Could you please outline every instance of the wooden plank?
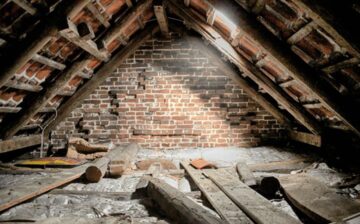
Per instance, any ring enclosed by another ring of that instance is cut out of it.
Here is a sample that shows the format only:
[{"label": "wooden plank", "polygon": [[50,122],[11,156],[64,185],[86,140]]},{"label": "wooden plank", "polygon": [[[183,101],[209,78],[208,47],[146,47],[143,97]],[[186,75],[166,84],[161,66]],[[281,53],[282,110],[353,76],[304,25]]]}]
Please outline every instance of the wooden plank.
[{"label": "wooden plank", "polygon": [[293,99],[280,87],[275,84],[272,80],[262,73],[256,66],[252,64],[245,58],[237,53],[233,47],[224,39],[220,35],[217,31],[207,24],[203,22],[192,12],[183,7],[175,1],[166,1],[167,6],[177,15],[185,20],[187,25],[191,27],[202,35],[207,40],[223,53],[247,75],[252,78],[255,82],[268,92],[272,97],[288,110],[288,112],[302,124],[314,133],[321,133],[321,126],[315,118]]},{"label": "wooden plank", "polygon": [[312,22],[308,23],[300,29],[287,39],[287,42],[290,44],[295,44],[302,39],[310,34],[316,27],[316,26],[315,22],[311,21]]},{"label": "wooden plank", "polygon": [[34,135],[30,136],[22,137],[17,137],[9,140],[5,140],[0,142],[0,153],[3,153],[12,151],[28,147],[38,145],[41,143],[41,136],[39,135]]},{"label": "wooden plank", "polygon": [[321,147],[322,145],[322,140],[321,136],[317,135],[315,135],[308,133],[291,130],[288,133],[290,138],[293,140],[300,142],[318,147]]},{"label": "wooden plank", "polygon": [[18,204],[42,194],[48,191],[63,185],[81,177],[84,173],[89,164],[84,164],[84,165],[61,172],[50,175],[45,176],[41,175],[37,175],[32,178],[25,178],[19,182],[15,185],[8,188],[0,189],[0,195],[3,197],[0,197],[0,212],[5,210]]},{"label": "wooden plank", "polygon": [[158,5],[154,5],[154,12],[156,17],[161,31],[164,36],[165,34],[165,36],[169,34],[169,28],[168,21],[165,8],[162,4]]},{"label": "wooden plank", "polygon": [[110,27],[110,23],[108,21],[95,6],[91,3],[89,3],[86,7],[95,17],[99,22],[107,28]]},{"label": "wooden plank", "polygon": [[265,163],[261,163],[251,164],[248,165],[250,169],[254,172],[274,172],[285,173],[289,173],[293,170],[298,170],[303,169],[311,165],[314,161],[310,159],[306,158],[297,158],[299,159],[294,159],[282,161],[277,161]]},{"label": "wooden plank", "polygon": [[56,119],[48,126],[47,131],[51,130],[53,128],[61,121],[66,118],[69,113],[74,109],[95,89],[108,77],[112,74],[112,71],[116,69],[123,61],[135,52],[141,45],[143,43],[159,30],[158,26],[150,25],[150,24],[130,41],[128,45],[127,45],[118,52],[105,64],[97,71],[93,78],[89,80],[82,86],[78,90],[78,91],[59,107],[58,111],[58,115]]},{"label": "wooden plank", "polygon": [[219,189],[211,180],[207,178],[203,175],[201,170],[197,170],[189,165],[189,164],[185,162],[181,162],[182,167],[183,167],[208,200],[213,207],[218,213],[225,223],[253,223],[236,204],[229,199],[224,192]]},{"label": "wooden plank", "polygon": [[256,181],[255,177],[250,169],[245,162],[238,162],[236,165],[236,169],[239,175],[241,181],[247,185],[248,186],[252,186],[256,185]]},{"label": "wooden plank", "polygon": [[[238,70],[234,69],[230,64],[225,62],[226,61],[221,60],[219,55],[209,49],[209,47],[204,44],[204,42],[197,38],[187,35],[183,38],[186,38],[188,43],[199,49],[208,57],[211,62],[215,65],[226,75],[238,85],[256,102],[273,116],[281,123],[287,126],[291,126],[291,122],[283,112],[282,112],[254,89],[245,78],[242,77]],[[222,53],[226,55],[226,52],[220,48],[216,48]]]},{"label": "wooden plank", "polygon": [[39,92],[43,89],[42,86],[38,85],[34,85],[25,83],[20,83],[14,80],[9,80],[4,86],[16,89],[23,90],[31,92]]},{"label": "wooden plank", "polygon": [[107,61],[109,59],[109,55],[107,52],[103,52],[99,50],[96,44],[92,40],[88,40],[81,38],[79,34],[76,26],[69,20],[68,21],[68,28],[64,29],[59,32],[60,35],[77,46],[81,48],[98,59],[103,61]]},{"label": "wooden plank", "polygon": [[287,197],[292,203],[293,205],[306,214],[316,222],[324,223],[341,221],[343,219],[355,213],[360,212],[360,203],[354,200],[352,200],[338,194],[335,189],[328,188],[325,184],[311,177],[304,174],[299,175],[290,175],[279,177],[280,184],[284,190]]},{"label": "wooden plank", "polygon": [[58,25],[67,17],[72,18],[73,15],[78,13],[90,0],[81,0],[77,1],[67,1],[61,2],[51,14],[47,16],[47,19],[40,22],[38,26],[39,30],[36,35],[30,36],[22,42],[27,43],[31,43],[29,44],[20,46],[16,45],[16,49],[15,54],[3,61],[0,70],[0,87],[4,86],[13,76],[19,70],[30,60],[32,59],[34,55],[40,51],[51,39],[57,35],[58,31]]},{"label": "wooden plank", "polygon": [[236,176],[231,174],[225,170],[207,170],[203,172],[231,199],[254,221],[259,224],[290,224],[294,223],[299,224],[302,223],[288,214],[278,208],[265,198],[240,181]]},{"label": "wooden plank", "polygon": [[147,192],[150,198],[154,200],[167,215],[174,220],[181,220],[181,223],[188,223],[211,224],[218,224],[222,223],[220,219],[215,216],[203,207],[187,197],[185,194],[174,188],[161,180],[154,178],[148,177],[144,177],[145,180],[148,181]]},{"label": "wooden plank", "polygon": [[28,13],[32,15],[35,15],[37,13],[37,9],[31,5],[28,1],[24,0],[10,0],[13,2],[23,9]]},{"label": "wooden plank", "polygon": [[0,113],[16,113],[18,112],[23,108],[19,107],[12,107],[4,106],[0,106]]},{"label": "wooden plank", "polygon": [[33,58],[31,59],[33,60],[40,63],[59,70],[64,70],[66,66],[63,64],[46,57],[39,54],[35,54]]}]

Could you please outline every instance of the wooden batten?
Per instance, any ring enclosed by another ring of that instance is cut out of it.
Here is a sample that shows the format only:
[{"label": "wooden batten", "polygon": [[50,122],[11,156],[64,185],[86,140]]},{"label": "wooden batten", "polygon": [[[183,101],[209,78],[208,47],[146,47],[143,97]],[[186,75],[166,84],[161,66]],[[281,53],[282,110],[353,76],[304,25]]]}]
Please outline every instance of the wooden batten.
[{"label": "wooden batten", "polygon": [[65,65],[56,61],[46,57],[39,54],[35,54],[33,58],[31,59],[33,60],[40,63],[59,70],[63,70],[67,67]]},{"label": "wooden batten", "polygon": [[322,145],[322,137],[318,135],[310,134],[311,133],[300,132],[291,130],[288,132],[289,138],[295,141],[307,144],[318,147],[321,147]]},{"label": "wooden batten", "polygon": [[28,13],[32,15],[35,15],[37,13],[37,9],[31,5],[28,1],[24,0],[10,0],[19,6],[23,9]]},{"label": "wooden batten", "polygon": [[38,85],[34,85],[25,83],[20,83],[14,80],[10,80],[4,85],[7,87],[16,89],[21,90],[23,90],[31,92],[39,92],[43,89],[42,86]]},{"label": "wooden batten", "polygon": [[39,145],[41,142],[41,136],[39,135],[33,135],[31,136],[21,137],[17,137],[12,139],[6,140],[0,142],[0,153],[4,153],[20,149],[25,148],[32,146]]}]

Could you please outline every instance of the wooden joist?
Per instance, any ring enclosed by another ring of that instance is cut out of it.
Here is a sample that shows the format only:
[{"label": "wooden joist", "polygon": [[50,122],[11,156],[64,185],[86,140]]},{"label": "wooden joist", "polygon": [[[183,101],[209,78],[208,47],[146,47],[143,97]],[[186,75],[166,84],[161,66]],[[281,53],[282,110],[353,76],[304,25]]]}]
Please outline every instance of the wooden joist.
[{"label": "wooden joist", "polygon": [[105,64],[94,74],[93,78],[89,80],[83,85],[78,89],[78,91],[59,107],[58,111],[58,115],[56,119],[48,126],[47,130],[51,130],[53,128],[61,121],[66,118],[69,113],[74,109],[95,89],[108,77],[112,74],[112,71],[116,69],[121,63],[138,49],[141,45],[143,43],[159,30],[158,26],[149,25],[143,30],[128,43],[122,50],[117,53]]},{"label": "wooden joist", "polygon": [[34,85],[25,83],[20,83],[14,80],[9,80],[4,86],[20,90],[23,90],[31,92],[39,92],[43,89],[42,86],[38,85]]},{"label": "wooden joist", "polygon": [[81,48],[98,59],[103,61],[107,61],[109,58],[109,56],[107,52],[100,51],[95,43],[87,38],[83,38],[81,37],[77,28],[69,19],[68,22],[68,28],[64,29],[59,32],[61,36],[71,42],[75,45]]},{"label": "wooden joist", "polygon": [[230,224],[234,223],[241,223],[248,224],[253,223],[244,213],[232,200],[227,197],[225,193],[221,190],[209,179],[203,175],[201,170],[197,170],[192,167],[187,163],[181,161],[181,164],[192,179],[214,208],[225,222]]},{"label": "wooden joist", "polygon": [[[290,48],[285,48],[276,37],[272,35],[252,17],[248,16],[246,12],[242,10],[237,10],[235,19],[238,26],[242,33],[253,38],[257,45],[264,47],[263,48],[264,53],[272,56],[273,62],[282,66],[287,74],[298,81],[310,91],[329,109],[347,124],[356,134],[360,136],[360,123],[358,115],[360,112],[358,109],[354,110],[352,99],[346,99],[326,81],[321,77],[324,75],[309,66],[297,56],[293,54]],[[315,14],[307,5],[308,4],[317,4],[306,0],[294,0],[294,3],[298,5],[300,9],[306,9],[306,12],[316,23],[318,25],[331,34],[331,35],[339,45],[345,48],[358,57],[357,51],[347,42],[340,36],[336,35],[331,26],[325,24],[321,17]],[[308,3],[304,4],[305,1]]]},{"label": "wooden joist", "polygon": [[19,112],[22,108],[20,107],[16,107],[4,106],[0,106],[0,113],[15,113]]},{"label": "wooden joist", "polygon": [[40,63],[59,70],[64,70],[66,66],[63,64],[51,59],[46,57],[39,54],[35,54],[33,58],[31,59],[33,60]]},{"label": "wooden joist", "polygon": [[101,13],[95,5],[92,4],[94,3],[89,3],[86,7],[95,17],[99,22],[107,28],[110,27],[110,24],[106,18]]},{"label": "wooden joist", "polygon": [[166,13],[165,7],[163,5],[161,1],[161,4],[154,4],[154,12],[158,22],[160,29],[160,30],[164,36],[165,34],[165,36],[169,34],[169,30],[168,19]]},{"label": "wooden joist", "polygon": [[202,21],[194,14],[189,10],[184,9],[177,1],[166,1],[167,6],[177,15],[185,20],[186,24],[198,32],[207,40],[226,56],[229,60],[239,67],[239,69],[243,71],[245,75],[249,76],[271,96],[278,102],[287,109],[289,113],[312,132],[315,133],[321,133],[322,129],[318,121],[293,99],[271,80],[266,76],[261,73],[257,67],[252,64],[242,56],[236,52],[234,48],[225,40],[221,37],[219,33],[210,26]]},{"label": "wooden joist", "polygon": [[[352,58],[345,60],[333,65],[323,68],[322,71],[329,74],[333,73],[342,69],[352,67],[360,64],[360,59],[358,58]],[[360,81],[360,80],[356,80],[356,81]],[[360,75],[359,76],[360,78]]]},{"label": "wooden joist", "polygon": [[63,19],[67,17],[71,18],[84,8],[83,7],[91,0],[80,0],[76,1],[66,1],[59,3],[54,11],[44,20],[38,25],[39,31],[37,35],[31,36],[23,42],[32,43],[24,46],[17,46],[16,53],[10,57],[5,61],[1,62],[3,63],[0,69],[0,87],[4,86],[14,75],[19,70],[30,60],[32,59],[34,55],[40,51],[51,39],[57,35],[59,23],[62,23]]},{"label": "wooden joist", "polygon": [[20,130],[22,126],[26,125],[31,119],[34,115],[41,111],[48,103],[51,99],[61,92],[63,87],[76,75],[86,67],[91,57],[88,56],[81,58],[76,62],[75,62],[63,72],[64,73],[60,76],[52,83],[48,86],[43,94],[41,94],[31,102],[31,107],[24,108],[16,119],[6,120],[2,126],[7,128],[2,129],[3,133],[3,137],[6,139],[10,138],[16,134]]},{"label": "wooden joist", "polygon": [[187,197],[186,195],[163,181],[155,178],[148,177],[144,177],[143,180],[147,181],[147,185],[146,190],[150,198],[159,205],[162,210],[171,218],[174,220],[181,220],[181,223],[187,223],[210,224],[218,224],[223,223],[220,219],[215,216],[203,207]]},{"label": "wooden joist", "polygon": [[262,224],[272,224],[276,223],[281,224],[300,224],[301,222],[297,220],[285,212],[281,210],[265,198],[240,181],[236,176],[236,174],[231,174],[227,171],[218,169],[219,170],[209,170],[203,171],[223,192],[241,208],[255,223]]},{"label": "wooden joist", "polygon": [[123,35],[123,29],[126,27],[123,25],[134,19],[138,19],[142,14],[145,10],[149,9],[152,5],[153,0],[146,0],[139,4],[138,4],[133,8],[131,10],[122,20],[122,21],[113,25],[106,34],[104,38],[104,42],[105,46],[107,46],[113,41],[118,38],[122,33]]},{"label": "wooden joist", "polygon": [[31,5],[28,1],[24,0],[10,0],[19,6],[23,9],[28,13],[32,15],[35,15],[37,13],[37,9]]},{"label": "wooden joist", "polygon": [[32,146],[39,145],[41,142],[41,136],[39,135],[34,135],[30,136],[22,137],[17,137],[9,140],[5,140],[0,142],[0,153],[3,153],[12,151],[20,149],[25,148]]},{"label": "wooden joist", "polygon": [[289,136],[292,140],[315,146],[317,147],[321,147],[322,145],[322,140],[321,136],[308,133],[295,131],[291,130],[288,133]]},{"label": "wooden joist", "polygon": [[316,27],[316,26],[315,22],[311,21],[305,25],[300,29],[297,31],[291,36],[287,39],[287,43],[291,44],[295,44],[299,41],[301,40],[312,32]]},{"label": "wooden joist", "polygon": [[[219,55],[212,51],[209,47],[205,45],[205,43],[198,38],[187,35],[183,37],[185,37],[190,45],[192,45],[201,51],[205,55],[210,59],[211,63],[213,63],[226,75],[242,88],[250,97],[271,114],[280,122],[288,126],[290,126],[291,123],[287,116],[260,94],[250,85],[246,79],[241,76],[240,72],[233,68],[231,65],[220,59]],[[227,52],[221,51],[221,53],[226,55]],[[221,50],[220,47],[216,49]]]}]

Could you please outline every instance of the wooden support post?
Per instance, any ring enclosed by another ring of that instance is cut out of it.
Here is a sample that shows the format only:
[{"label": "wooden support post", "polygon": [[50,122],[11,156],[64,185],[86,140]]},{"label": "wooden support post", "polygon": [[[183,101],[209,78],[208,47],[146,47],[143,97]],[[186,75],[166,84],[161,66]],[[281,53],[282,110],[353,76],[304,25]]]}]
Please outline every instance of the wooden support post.
[{"label": "wooden support post", "polygon": [[59,70],[64,70],[66,66],[63,64],[46,57],[38,54],[35,54],[33,58],[31,59],[33,60],[40,63]]},{"label": "wooden support post", "polygon": [[48,16],[46,20],[40,22],[39,27],[39,31],[36,37],[31,37],[23,42],[32,43],[26,46],[18,47],[17,45],[16,54],[3,63],[0,69],[0,87],[4,86],[13,76],[20,69],[37,53],[51,40],[51,38],[57,35],[59,23],[62,23],[65,18],[68,17],[72,18],[73,15],[78,13],[90,0],[81,0],[77,1],[65,1],[60,3],[52,13]]},{"label": "wooden support post", "polygon": [[68,21],[68,28],[64,29],[59,32],[61,36],[71,42],[75,45],[81,48],[98,59],[103,61],[107,61],[109,58],[109,56],[107,52],[100,52],[97,46],[94,41],[87,39],[89,38],[83,38],[81,37],[77,28],[69,19]]},{"label": "wooden support post", "polygon": [[220,34],[207,24],[201,21],[189,10],[184,9],[182,6],[175,1],[166,1],[167,6],[176,14],[180,17],[184,19],[187,24],[202,35],[207,40],[223,53],[247,75],[251,77],[254,81],[264,89],[276,100],[288,110],[291,115],[307,128],[314,133],[321,133],[322,129],[320,125],[315,118],[311,115],[300,105],[295,101],[269,78],[261,73],[258,69],[247,60],[236,52],[234,48],[225,40],[220,35]]},{"label": "wooden support post", "polygon": [[12,151],[28,147],[38,145],[41,143],[41,136],[39,135],[32,135],[34,136],[19,137],[8,140],[1,141],[0,144],[0,153],[3,153]]},{"label": "wooden support post", "polygon": [[161,31],[164,36],[168,36],[169,34],[169,28],[168,21],[165,8],[162,3],[160,4],[154,4],[154,12],[156,17]]},{"label": "wooden support post", "polygon": [[154,200],[167,215],[174,220],[181,220],[182,223],[187,223],[210,224],[219,224],[223,222],[204,208],[190,199],[183,193],[174,188],[166,183],[158,179],[149,177],[144,177],[145,180],[148,181],[147,192],[150,198]]},{"label": "wooden support post", "polygon": [[4,138],[6,139],[10,138],[16,134],[20,130],[22,126],[26,125],[31,119],[34,115],[38,113],[42,108],[46,106],[49,101],[54,97],[61,92],[62,89],[72,78],[86,67],[89,61],[90,57],[88,56],[74,63],[68,68],[63,72],[65,73],[59,76],[57,80],[49,85],[46,89],[44,93],[40,95],[32,102],[31,101],[31,106],[25,108],[21,112],[16,119],[7,120],[2,124],[4,128],[1,130],[5,133],[2,133]]},{"label": "wooden support post", "polygon": [[289,134],[290,139],[300,142],[318,147],[321,147],[322,145],[322,140],[321,136],[308,133],[295,131],[291,130],[290,130],[288,134]]},{"label": "wooden support post", "polygon": [[58,111],[58,115],[56,119],[48,126],[47,132],[53,128],[69,114],[74,109],[95,89],[108,77],[111,75],[113,70],[115,69],[138,48],[148,39],[155,33],[159,30],[158,26],[149,25],[143,30],[128,43],[122,50],[117,53],[105,64],[97,71],[93,78],[89,80],[82,86],[78,90],[78,91],[59,107]]},{"label": "wooden support post", "polygon": [[23,108],[19,107],[14,107],[4,106],[0,106],[0,113],[16,113],[18,112]]},{"label": "wooden support post", "polygon": [[[190,45],[192,45],[198,49],[201,49],[201,52],[208,57],[211,61],[211,63],[214,63],[220,70],[237,84],[256,102],[266,110],[272,115],[281,123],[287,126],[291,126],[291,121],[287,117],[287,116],[260,94],[250,85],[246,79],[241,76],[240,71],[234,69],[231,65],[220,59],[219,55],[217,54],[204,44],[204,42],[197,38],[186,35],[185,37]],[[222,54],[227,53],[220,50],[221,49],[214,46],[216,48],[221,51]]]},{"label": "wooden support post", "polygon": [[37,13],[37,9],[31,5],[28,1],[24,0],[10,0],[13,2],[23,9],[28,13],[32,15],[35,15]]},{"label": "wooden support post", "polygon": [[260,195],[255,191],[250,188],[235,177],[229,173],[224,170],[208,170],[203,172],[232,200],[255,222],[261,224],[272,224],[276,223],[283,224],[300,224],[301,222],[297,220],[285,212],[281,210],[265,198]]},{"label": "wooden support post", "polygon": [[[323,75],[313,69],[305,63],[297,56],[291,52],[291,49],[284,47],[277,38],[272,35],[259,24],[255,19],[248,16],[246,12],[242,10],[237,10],[236,15],[236,23],[243,33],[251,37],[261,46],[263,47],[264,51],[274,57],[274,63],[281,65],[285,68],[287,73],[292,77],[308,88],[314,95],[318,97],[321,102],[347,124],[356,134],[360,136],[360,119],[358,115],[360,113],[359,109],[355,109],[352,100],[344,98],[343,96],[326,81],[322,79]],[[339,45],[345,48],[356,57],[360,56],[358,51],[354,48],[355,44],[351,44],[342,37],[327,23],[317,14],[312,10],[310,10],[309,5],[315,5],[315,2],[306,0],[296,0],[293,2],[306,11],[307,15],[314,20],[316,24],[331,34],[331,35]],[[263,1],[259,1],[260,3],[264,3]]]},{"label": "wooden support post", "polygon": [[86,7],[95,17],[97,20],[107,28],[110,27],[110,23],[108,21],[95,6],[91,3],[89,3]]}]

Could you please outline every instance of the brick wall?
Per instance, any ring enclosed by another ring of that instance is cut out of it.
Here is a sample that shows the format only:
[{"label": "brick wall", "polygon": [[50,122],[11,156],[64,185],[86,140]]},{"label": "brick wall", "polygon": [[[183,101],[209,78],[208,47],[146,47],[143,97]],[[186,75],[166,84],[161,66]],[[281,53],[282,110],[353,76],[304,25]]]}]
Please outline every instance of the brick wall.
[{"label": "brick wall", "polygon": [[115,144],[122,144],[130,142],[138,142],[142,147],[155,149],[162,148],[166,149],[196,147],[245,146],[257,146],[265,139],[278,137],[282,128],[273,117],[261,108],[252,100],[241,89],[209,63],[205,55],[201,55],[201,49],[191,49],[188,43],[173,33],[171,40],[154,39],[147,42],[131,57],[121,66],[101,85],[64,121],[52,132],[52,143],[56,146],[64,144],[66,136],[70,135],[83,137],[91,142],[107,142],[111,141]]}]

